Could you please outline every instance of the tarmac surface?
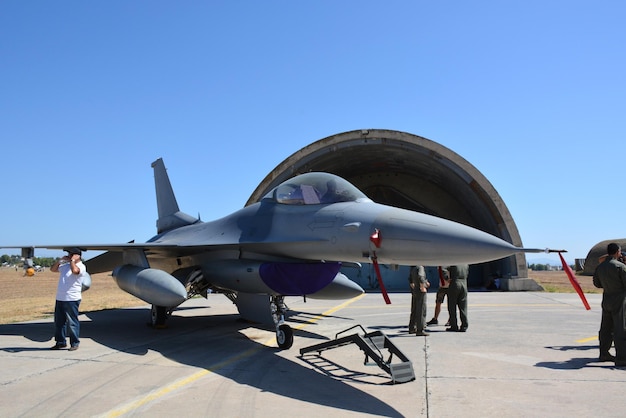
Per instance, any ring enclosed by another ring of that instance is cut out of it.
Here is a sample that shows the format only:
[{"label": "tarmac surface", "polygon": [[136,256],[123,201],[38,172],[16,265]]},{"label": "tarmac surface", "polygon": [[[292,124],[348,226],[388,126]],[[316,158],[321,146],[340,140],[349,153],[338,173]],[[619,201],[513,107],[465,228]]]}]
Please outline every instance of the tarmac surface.
[{"label": "tarmac surface", "polygon": [[[46,320],[0,326],[0,417],[172,416],[267,417],[369,416],[403,417],[520,417],[623,416],[626,369],[597,361],[601,294],[586,295],[593,310],[586,311],[577,295],[539,292],[470,292],[469,297],[469,329],[465,333],[445,331],[446,310],[440,316],[440,326],[430,326],[430,337],[417,337],[407,333],[410,294],[391,293],[392,305],[385,305],[380,294],[370,294],[348,301],[321,301],[286,298],[291,314],[287,321],[294,329],[294,347],[278,351],[272,329],[242,322],[231,302],[222,295],[209,295],[209,299],[192,299],[175,311],[166,329],[156,330],[145,325],[149,317],[148,307],[81,314],[81,345],[79,351],[52,351],[53,324]],[[390,376],[376,365],[364,364],[364,354],[355,344],[301,356],[299,349],[334,338],[337,333],[361,324],[368,332],[381,330],[412,362],[416,380],[392,385]],[[428,320],[433,314],[435,293],[428,293]]]}]

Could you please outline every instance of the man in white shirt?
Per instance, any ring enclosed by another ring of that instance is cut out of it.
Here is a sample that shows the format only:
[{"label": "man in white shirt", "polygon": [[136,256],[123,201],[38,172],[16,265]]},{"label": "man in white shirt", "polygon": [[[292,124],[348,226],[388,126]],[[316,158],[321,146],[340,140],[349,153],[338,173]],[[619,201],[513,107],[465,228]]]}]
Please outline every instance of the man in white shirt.
[{"label": "man in white shirt", "polygon": [[82,276],[86,272],[86,268],[81,259],[81,250],[78,248],[71,248],[67,250],[68,254],[52,265],[50,269],[53,272],[59,272],[59,280],[57,288],[56,300],[54,316],[55,328],[55,345],[50,349],[57,350],[67,348],[66,335],[69,331],[70,345],[69,351],[74,351],[78,349],[80,342],[79,338],[80,328],[80,323],[78,319],[79,307],[82,296]]}]

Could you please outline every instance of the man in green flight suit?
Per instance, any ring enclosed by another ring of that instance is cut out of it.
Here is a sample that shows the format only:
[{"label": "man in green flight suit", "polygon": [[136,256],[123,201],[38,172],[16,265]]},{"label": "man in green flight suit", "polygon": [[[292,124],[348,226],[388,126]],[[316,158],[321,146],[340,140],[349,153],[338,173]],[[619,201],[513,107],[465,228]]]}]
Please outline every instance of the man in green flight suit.
[{"label": "man in green flight suit", "polygon": [[414,333],[418,336],[427,336],[429,335],[424,329],[426,325],[426,314],[427,310],[426,303],[426,296],[427,290],[430,284],[427,280],[424,267],[420,265],[411,267],[408,279],[412,295],[411,309],[409,325],[409,332]]},{"label": "man in green flight suit", "polygon": [[[465,264],[460,265],[453,265],[448,267],[450,278],[450,284],[448,290],[448,307],[450,326],[446,331],[461,332],[465,332],[468,327],[467,304],[467,279],[469,271],[469,265]],[[461,324],[458,327],[457,315],[456,310],[458,306]]]}]

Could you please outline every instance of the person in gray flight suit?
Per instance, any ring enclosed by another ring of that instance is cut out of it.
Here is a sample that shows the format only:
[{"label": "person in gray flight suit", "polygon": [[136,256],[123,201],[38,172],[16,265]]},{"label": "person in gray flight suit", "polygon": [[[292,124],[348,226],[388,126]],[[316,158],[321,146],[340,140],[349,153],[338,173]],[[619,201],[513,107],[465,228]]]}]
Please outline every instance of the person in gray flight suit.
[{"label": "person in gray flight suit", "polygon": [[428,336],[429,334],[425,332],[427,307],[426,306],[426,298],[427,290],[430,284],[426,278],[425,270],[423,266],[414,266],[411,267],[408,279],[412,294],[411,309],[409,325],[409,332],[414,333],[418,336]]},{"label": "person in gray flight suit", "polygon": [[[450,276],[450,284],[448,290],[448,307],[450,326],[446,331],[454,331],[465,332],[468,327],[467,302],[467,279],[469,271],[469,265],[463,264],[461,265],[453,265],[448,267],[448,271]],[[459,328],[457,317],[457,306],[459,311],[459,315],[461,323]]]}]

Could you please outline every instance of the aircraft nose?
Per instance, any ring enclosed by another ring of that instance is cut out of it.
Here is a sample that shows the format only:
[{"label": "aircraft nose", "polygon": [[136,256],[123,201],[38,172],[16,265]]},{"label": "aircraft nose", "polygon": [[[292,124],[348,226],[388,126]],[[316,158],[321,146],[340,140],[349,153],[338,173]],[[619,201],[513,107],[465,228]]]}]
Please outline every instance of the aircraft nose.
[{"label": "aircraft nose", "polygon": [[444,265],[464,263],[471,264],[494,260],[512,255],[520,249],[509,243],[490,234],[462,224],[428,215],[401,209],[392,208],[388,211],[381,213],[375,223],[374,227],[379,230],[379,243],[380,247],[375,249],[379,262],[394,264],[410,265],[419,263],[425,265]]}]

